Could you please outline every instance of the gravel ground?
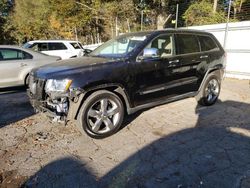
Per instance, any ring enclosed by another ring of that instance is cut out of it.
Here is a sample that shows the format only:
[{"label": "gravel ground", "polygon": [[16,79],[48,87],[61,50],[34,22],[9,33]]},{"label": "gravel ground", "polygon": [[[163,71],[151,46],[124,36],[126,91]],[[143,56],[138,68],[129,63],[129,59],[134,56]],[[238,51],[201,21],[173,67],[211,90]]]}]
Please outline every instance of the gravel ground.
[{"label": "gravel ground", "polygon": [[250,94],[249,81],[243,80],[226,79],[223,83],[220,99],[215,105],[208,107],[197,106],[196,100],[191,98],[160,106],[137,113],[127,118],[126,126],[116,134],[108,138],[100,140],[92,139],[85,135],[81,135],[73,122],[66,126],[58,124],[53,124],[42,114],[34,114],[24,90],[17,88],[0,91],[0,187],[138,187],[171,187],[175,188],[194,187],[217,187],[221,188],[240,187],[245,188],[250,187]]}]

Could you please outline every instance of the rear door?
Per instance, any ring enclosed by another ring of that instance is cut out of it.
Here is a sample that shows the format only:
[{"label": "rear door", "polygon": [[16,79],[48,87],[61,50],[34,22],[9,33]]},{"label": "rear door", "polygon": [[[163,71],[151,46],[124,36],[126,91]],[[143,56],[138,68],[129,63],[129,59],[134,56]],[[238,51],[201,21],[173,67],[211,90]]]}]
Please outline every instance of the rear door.
[{"label": "rear door", "polygon": [[179,72],[181,76],[182,87],[180,88],[183,90],[183,94],[186,93],[190,92],[197,91],[199,87],[199,84],[203,77],[203,73],[207,66],[208,58],[207,54],[201,52],[200,45],[198,38],[196,35],[189,33],[182,33],[180,34],[176,34],[177,55],[180,63],[181,67],[179,70]]},{"label": "rear door", "polygon": [[48,51],[43,51],[43,53],[45,53],[49,55],[56,56],[58,56],[62,58],[62,59],[66,59],[72,57],[72,53],[71,52],[64,43],[60,42],[49,42],[48,45]]},{"label": "rear door", "polygon": [[[202,54],[200,57],[201,61],[205,63],[204,64],[206,63],[206,66],[204,65],[206,69],[204,71],[201,78],[203,78],[204,77],[207,70],[210,65],[209,64],[213,63],[212,67],[213,66],[217,63],[219,59],[219,62],[224,53],[223,52],[217,45],[213,38],[208,35],[199,35],[197,36],[198,38],[200,43]],[[201,81],[201,79],[199,83],[200,85]],[[198,72],[202,72],[201,70]]]}]

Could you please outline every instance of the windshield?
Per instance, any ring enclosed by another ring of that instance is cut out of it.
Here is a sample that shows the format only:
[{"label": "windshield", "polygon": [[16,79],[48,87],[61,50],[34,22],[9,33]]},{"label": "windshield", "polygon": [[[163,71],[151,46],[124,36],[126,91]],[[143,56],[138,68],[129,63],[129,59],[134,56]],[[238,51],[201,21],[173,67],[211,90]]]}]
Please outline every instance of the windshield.
[{"label": "windshield", "polygon": [[119,58],[124,57],[130,52],[137,46],[141,43],[146,40],[147,36],[148,35],[144,34],[136,33],[138,34],[130,35],[124,35],[117,38],[111,40],[105,43],[99,47],[90,54],[90,56],[97,56],[104,57]]},{"label": "windshield", "polygon": [[21,47],[25,48],[29,48],[32,44],[31,44],[27,42],[28,43],[26,43]]}]

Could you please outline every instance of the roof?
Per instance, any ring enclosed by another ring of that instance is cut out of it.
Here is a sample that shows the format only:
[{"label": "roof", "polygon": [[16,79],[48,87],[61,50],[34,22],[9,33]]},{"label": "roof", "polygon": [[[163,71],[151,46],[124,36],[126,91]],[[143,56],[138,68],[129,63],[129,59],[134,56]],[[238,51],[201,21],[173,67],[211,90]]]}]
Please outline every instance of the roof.
[{"label": "roof", "polygon": [[55,39],[51,40],[38,40],[28,41],[28,43],[32,42],[30,43],[37,42],[80,42],[78,41],[73,40],[59,39]]},{"label": "roof", "polygon": [[34,51],[30,49],[24,48],[20,46],[14,45],[0,45],[0,48],[7,48],[21,50],[36,56],[47,56],[47,55]]},{"label": "roof", "polygon": [[143,31],[131,33],[125,33],[124,35],[130,36],[131,35],[142,35],[157,34],[169,32],[172,33],[183,33],[181,32],[189,33],[204,34],[211,34],[209,33],[204,31],[191,29],[176,29],[169,28],[165,29],[159,30]]},{"label": "roof", "polygon": [[0,45],[0,48],[10,48],[23,49],[22,47],[15,45]]}]

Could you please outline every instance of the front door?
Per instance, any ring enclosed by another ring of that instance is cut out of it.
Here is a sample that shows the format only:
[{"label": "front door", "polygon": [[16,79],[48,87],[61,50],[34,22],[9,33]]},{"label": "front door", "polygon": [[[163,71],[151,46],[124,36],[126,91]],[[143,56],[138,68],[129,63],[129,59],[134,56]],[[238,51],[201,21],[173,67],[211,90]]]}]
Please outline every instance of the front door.
[{"label": "front door", "polygon": [[171,88],[172,86],[177,87],[176,81],[179,77],[179,73],[178,70],[181,66],[178,59],[175,55],[175,50],[174,35],[170,34],[164,34],[157,37],[150,42],[144,49],[158,49],[159,55],[156,57],[148,58],[143,58],[143,55],[143,51],[138,57],[142,57],[143,59],[141,61],[137,61],[135,65],[135,81],[134,96],[135,106],[144,104],[154,102],[158,100],[163,100],[168,97],[177,95],[177,93]]}]

